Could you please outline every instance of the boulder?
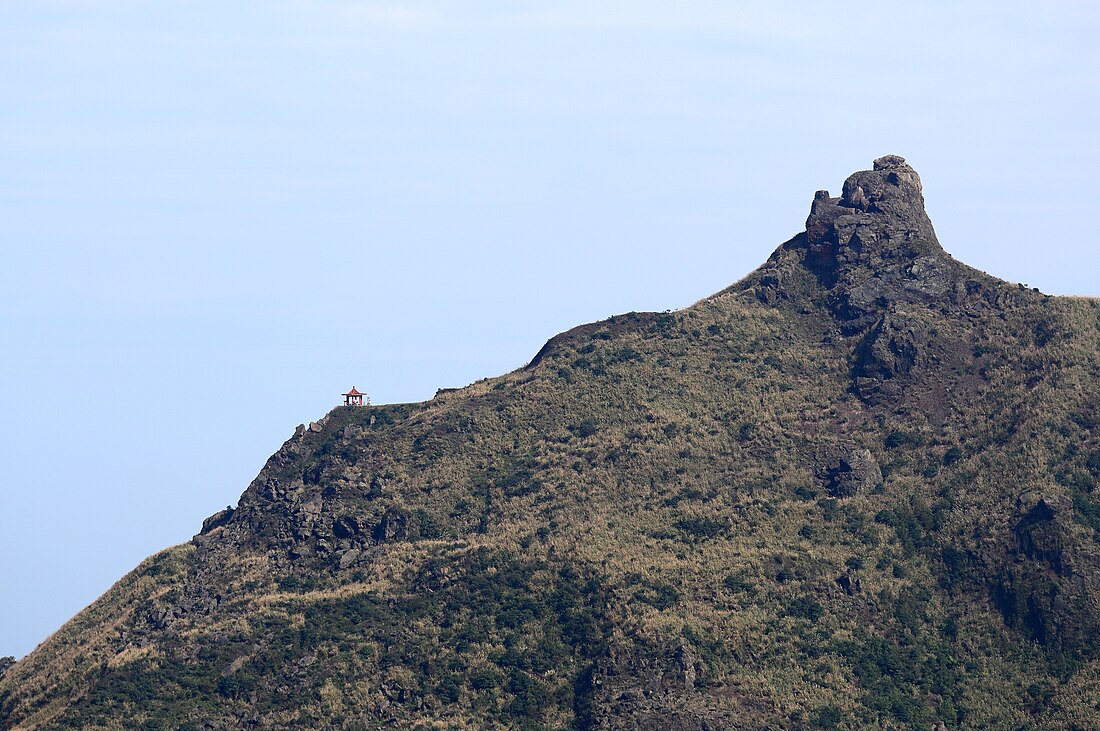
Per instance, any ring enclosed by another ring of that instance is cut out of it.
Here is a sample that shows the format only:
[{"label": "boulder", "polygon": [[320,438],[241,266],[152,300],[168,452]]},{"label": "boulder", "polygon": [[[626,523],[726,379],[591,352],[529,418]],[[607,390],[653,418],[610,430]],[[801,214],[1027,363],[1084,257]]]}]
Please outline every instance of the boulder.
[{"label": "boulder", "polygon": [[854,576],[850,571],[836,578],[835,582],[847,595],[852,596],[862,592],[862,582],[860,578]]},{"label": "boulder", "polygon": [[345,515],[337,518],[333,524],[333,533],[337,538],[344,539],[353,537],[359,534],[362,529],[360,523],[352,516]]},{"label": "boulder", "polygon": [[340,569],[345,569],[352,565],[359,557],[361,553],[361,550],[357,548],[352,548],[341,555],[339,562]]},{"label": "boulder", "polygon": [[820,461],[816,471],[818,476],[827,492],[834,497],[849,497],[871,491],[883,483],[883,477],[879,466],[869,449],[856,447],[851,449],[833,448],[826,451],[824,459]]}]

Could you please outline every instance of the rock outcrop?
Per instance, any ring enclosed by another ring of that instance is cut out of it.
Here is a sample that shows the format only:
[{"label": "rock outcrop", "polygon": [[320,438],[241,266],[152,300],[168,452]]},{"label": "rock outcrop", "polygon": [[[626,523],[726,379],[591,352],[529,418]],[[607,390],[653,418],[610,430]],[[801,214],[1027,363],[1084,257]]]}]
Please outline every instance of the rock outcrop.
[{"label": "rock outcrop", "polygon": [[15,658],[11,656],[4,657],[0,657],[0,679],[3,679],[9,668],[15,664]]},{"label": "rock outcrop", "polygon": [[882,484],[883,479],[880,467],[869,449],[835,447],[825,451],[825,456],[817,466],[817,474],[827,492],[834,497],[850,497],[869,492]]},{"label": "rock outcrop", "polygon": [[890,155],[846,179],[839,198],[818,191],[804,230],[779,247],[763,267],[726,290],[677,312],[631,313],[578,327],[551,339],[525,368],[417,403],[341,408],[296,429],[231,508],[213,514],[189,544],[168,549],[142,564],[22,661],[0,660],[0,728],[544,728],[668,730],[858,728],[1040,728],[1066,731],[1095,726],[1100,661],[1100,301],[1047,297],[967,268],[942,250],[924,208],[920,178],[903,159]]},{"label": "rock outcrop", "polygon": [[845,333],[861,332],[875,323],[892,304],[927,303],[965,291],[966,280],[972,276],[985,277],[956,263],[942,248],[924,206],[921,179],[902,157],[890,154],[874,161],[873,169],[857,172],[846,178],[840,197],[834,197],[826,190],[816,191],[804,232],[782,246],[751,282],[759,298],[766,302],[798,298],[803,294],[791,287],[800,277],[790,267],[805,268],[828,293],[827,303]]}]

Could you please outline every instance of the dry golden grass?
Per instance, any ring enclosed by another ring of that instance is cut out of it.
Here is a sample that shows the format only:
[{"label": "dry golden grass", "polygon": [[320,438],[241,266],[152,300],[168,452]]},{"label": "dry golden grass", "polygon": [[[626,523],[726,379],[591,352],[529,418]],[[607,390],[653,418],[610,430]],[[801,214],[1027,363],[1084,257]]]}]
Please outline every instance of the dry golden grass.
[{"label": "dry golden grass", "polygon": [[[307,632],[316,613],[357,602],[402,603],[453,587],[424,588],[424,571],[443,564],[462,582],[462,567],[491,554],[503,573],[523,562],[539,567],[530,594],[544,602],[563,567],[592,572],[611,628],[601,642],[659,664],[682,646],[704,659],[706,680],[676,701],[739,717],[745,728],[810,727],[821,709],[836,709],[846,727],[905,728],[900,714],[871,708],[878,692],[840,648],[883,642],[924,655],[950,651],[964,669],[946,688],[903,688],[931,712],[956,713],[959,728],[1086,728],[1096,718],[1098,663],[1086,657],[1062,683],[1056,661],[1017,628],[1006,627],[980,574],[945,584],[944,549],[968,551],[982,571],[1002,570],[1013,542],[1017,497],[1027,489],[1070,495],[1066,471],[1078,476],[1099,435],[1079,423],[1100,406],[1100,302],[1022,294],[997,312],[981,309],[963,316],[927,308],[911,316],[951,345],[930,376],[912,381],[901,404],[863,403],[850,388],[860,336],[843,337],[820,311],[799,312],[799,302],[766,308],[736,286],[672,314],[617,318],[562,337],[537,365],[437,396],[423,405],[330,412],[321,431],[288,443],[296,455],[272,462],[242,500],[242,511],[261,508],[271,520],[253,536],[219,528],[209,539],[225,547],[222,566],[208,567],[193,546],[177,547],[148,560],[15,667],[0,684],[22,728],[46,727],[85,702],[99,666],[115,670],[191,656],[213,638],[242,638],[240,654],[218,659],[221,676],[245,676],[277,628]],[[509,727],[507,678],[489,690],[473,688],[470,673],[497,665],[511,643],[543,640],[552,627],[532,621],[517,629],[491,623],[462,651],[462,667],[424,670],[435,658],[393,652],[398,643],[443,636],[449,617],[440,610],[411,620],[389,640],[351,635],[301,649],[363,682],[321,681],[300,709],[270,708],[261,717],[268,727],[295,727],[308,715],[322,726],[355,728],[387,719],[405,727],[464,729]],[[363,559],[344,570],[335,569],[340,545],[292,560],[282,542],[306,496],[324,496],[307,545],[341,515],[373,527],[392,508],[433,521],[435,534],[380,545],[362,536]],[[836,444],[868,447],[887,473],[882,488],[843,500],[830,500],[814,473],[817,448]],[[170,605],[202,582],[199,569],[217,576],[229,599],[218,612],[179,620],[168,640],[149,629],[142,607]],[[573,724],[573,677],[524,671],[558,693],[537,718],[543,729]],[[1078,547],[1095,548],[1095,537],[1078,516],[1064,534]],[[385,699],[381,683],[413,689],[422,707]],[[271,505],[258,495],[263,479],[276,479],[288,496]],[[441,677],[461,678],[454,702],[441,702]],[[262,702],[241,694],[223,702],[242,714]],[[1037,682],[1049,695],[1037,712],[1024,697]],[[863,589],[850,595],[836,581],[848,573]],[[306,482],[306,467],[323,465],[323,477]],[[569,658],[569,673],[595,659]],[[947,623],[958,627],[956,640],[943,639]],[[125,724],[143,719],[135,708]],[[916,539],[904,531],[920,523]]]}]

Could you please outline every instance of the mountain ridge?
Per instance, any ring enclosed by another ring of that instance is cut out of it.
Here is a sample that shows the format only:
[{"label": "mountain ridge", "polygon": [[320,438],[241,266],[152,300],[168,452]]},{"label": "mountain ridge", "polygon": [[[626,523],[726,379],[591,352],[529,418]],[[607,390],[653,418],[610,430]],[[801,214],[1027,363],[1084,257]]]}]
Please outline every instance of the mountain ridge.
[{"label": "mountain ridge", "polygon": [[231,509],[212,515],[191,542],[152,557],[0,679],[0,727],[380,728],[385,725],[462,728],[927,728],[1088,727],[1096,717],[1099,552],[1100,402],[1100,302],[1048,297],[965,266],[945,253],[925,212],[920,178],[901,157],[887,156],[845,180],[840,197],[816,193],[805,228],[741,281],[680,311],[624,314],[557,334],[522,368],[419,403],[335,409],[287,439]]}]

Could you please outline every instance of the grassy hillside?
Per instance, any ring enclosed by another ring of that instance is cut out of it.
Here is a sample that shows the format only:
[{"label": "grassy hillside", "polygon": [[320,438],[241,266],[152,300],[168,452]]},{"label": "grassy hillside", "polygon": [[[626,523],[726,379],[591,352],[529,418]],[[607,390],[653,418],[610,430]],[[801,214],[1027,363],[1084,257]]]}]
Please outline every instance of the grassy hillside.
[{"label": "grassy hillside", "polygon": [[524,369],[416,404],[339,408],[297,432],[274,454],[232,511],[213,517],[191,543],[151,557],[0,679],[0,728],[893,729],[1090,729],[1100,725],[1100,491],[1100,301],[1047,297],[961,266],[941,251],[919,204],[919,180],[904,163],[884,158],[835,199],[819,195],[806,231],[780,247],[765,266],[729,289],[678,312],[627,314],[557,335]]}]

